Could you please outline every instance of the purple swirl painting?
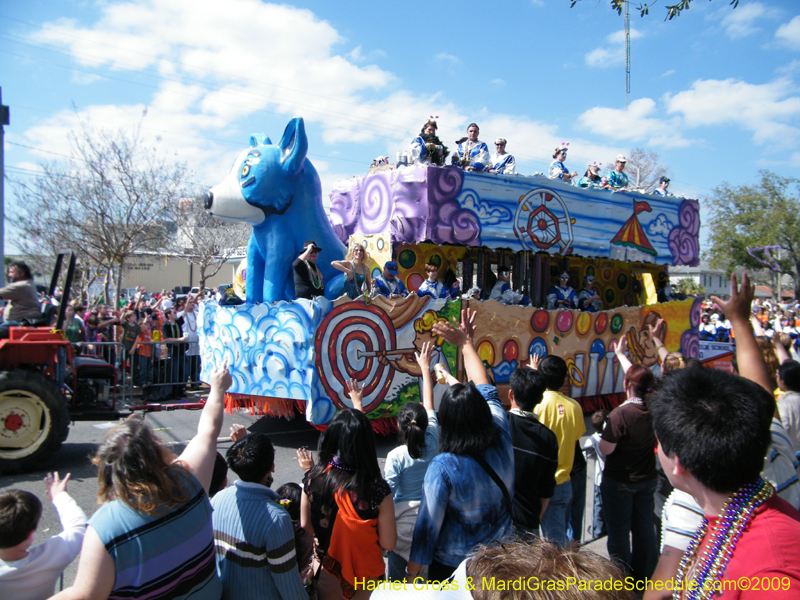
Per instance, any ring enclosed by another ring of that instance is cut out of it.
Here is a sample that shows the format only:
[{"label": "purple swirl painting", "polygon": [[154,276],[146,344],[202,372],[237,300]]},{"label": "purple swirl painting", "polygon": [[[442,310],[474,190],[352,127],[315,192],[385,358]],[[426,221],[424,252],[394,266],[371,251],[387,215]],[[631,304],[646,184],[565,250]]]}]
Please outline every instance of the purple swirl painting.
[{"label": "purple swirl painting", "polygon": [[679,225],[672,230],[669,235],[669,248],[673,256],[673,265],[698,266],[700,261],[699,250],[699,240],[700,218],[699,203],[695,200],[685,199],[678,209]]},{"label": "purple swirl painting", "polygon": [[[536,240],[535,250],[558,254],[566,251],[578,256],[617,258],[621,260],[643,260],[657,264],[694,266],[699,264],[699,203],[695,200],[676,197],[580,188],[539,176],[506,176],[489,173],[465,172],[457,168],[414,164],[397,168],[385,167],[374,169],[364,177],[356,177],[337,183],[331,195],[330,220],[338,238],[345,242],[354,234],[390,234],[392,244],[416,244],[424,242],[529,251]],[[625,233],[625,252],[619,257],[618,237]],[[632,258],[635,250],[645,254]],[[636,206],[646,206],[647,210],[636,210]]]}]

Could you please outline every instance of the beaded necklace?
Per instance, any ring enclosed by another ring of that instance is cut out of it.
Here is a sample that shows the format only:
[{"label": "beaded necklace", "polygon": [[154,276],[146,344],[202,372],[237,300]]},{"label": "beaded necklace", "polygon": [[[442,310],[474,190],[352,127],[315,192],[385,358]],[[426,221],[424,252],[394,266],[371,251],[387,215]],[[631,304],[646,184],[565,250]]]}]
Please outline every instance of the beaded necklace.
[{"label": "beaded necklace", "polygon": [[645,403],[644,402],[641,398],[637,397],[631,397],[626,400],[621,406],[623,406],[629,404],[637,404],[642,405]]},{"label": "beaded necklace", "polygon": [[311,263],[307,259],[303,262],[305,262],[310,274],[310,280],[314,288],[317,289],[321,288],[322,275],[319,269],[315,263]]},{"label": "beaded necklace", "polygon": [[716,595],[715,582],[720,581],[734,552],[736,545],[744,530],[750,522],[755,512],[775,491],[772,485],[759,477],[756,481],[743,487],[729,498],[725,503],[711,533],[709,542],[692,575],[692,589],[688,587],[689,582],[687,578],[689,567],[694,561],[702,541],[708,530],[708,519],[704,518],[703,523],[694,536],[681,562],[676,576],[678,587],[672,596],[676,600],[680,599],[682,593],[686,592],[685,599],[690,600],[708,599]]}]

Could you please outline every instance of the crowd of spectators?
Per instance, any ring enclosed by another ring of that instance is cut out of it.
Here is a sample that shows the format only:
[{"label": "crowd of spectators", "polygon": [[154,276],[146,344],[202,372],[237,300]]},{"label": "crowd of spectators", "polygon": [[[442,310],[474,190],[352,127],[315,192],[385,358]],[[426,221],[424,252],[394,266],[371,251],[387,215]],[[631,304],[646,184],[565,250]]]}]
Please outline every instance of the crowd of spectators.
[{"label": "crowd of spectators", "polygon": [[[76,354],[101,357],[122,372],[126,372],[145,402],[184,398],[187,387],[197,390],[201,384],[199,377],[201,368],[197,322],[198,304],[206,294],[205,289],[193,294],[180,294],[163,290],[159,293],[150,293],[143,287],[137,287],[130,296],[122,296],[116,309],[99,298],[90,302],[84,298],[71,299],[66,307],[62,330],[66,339],[72,343]],[[8,337],[10,327],[24,325],[54,325],[61,300],[61,292],[58,288],[51,298],[34,284],[31,270],[25,262],[11,262],[7,270],[8,285],[0,289],[0,298],[6,301],[0,332],[0,338]]]},{"label": "crowd of spectators", "polygon": [[[603,463],[593,527],[608,530],[608,551],[614,562],[578,548],[571,502],[575,477],[586,479],[580,442],[585,430],[581,407],[567,395],[567,365],[559,356],[532,356],[512,374],[506,412],[474,345],[474,313],[466,309],[457,323],[435,322],[432,332],[457,347],[468,381],[440,373],[448,388],[435,412],[431,363],[436,357],[432,343],[423,344],[415,358],[421,372],[421,403],[408,402],[397,417],[401,444],[389,454],[384,472],[380,471],[372,426],[363,411],[363,383],[352,378],[346,385],[353,407],[337,412],[320,438],[317,458],[304,447],[297,451],[303,486],[290,484],[272,492],[275,451],[267,435],[234,427],[225,460],[215,451],[221,425],[222,397],[231,381],[225,364],[212,373],[210,394],[194,438],[179,457],[170,454],[141,419],[130,419],[110,432],[96,455],[101,506],[85,526],[80,514],[64,524],[66,540],[84,536],[77,581],[57,598],[141,597],[152,593],[164,598],[362,598],[414,593],[414,587],[388,587],[385,571],[392,582],[450,582],[436,588],[464,598],[505,598],[504,590],[523,585],[526,598],[632,598],[663,599],[696,586],[706,598],[723,589],[735,598],[796,598],[800,584],[800,486],[796,453],[800,439],[800,366],[780,343],[770,346],[776,361],[769,361],[757,338],[763,332],[750,321],[752,290],[746,276],[740,289],[734,277],[730,300],[712,299],[729,318],[736,337],[740,376],[709,368],[658,345],[659,374],[630,360],[625,335],[616,343],[615,354],[624,375],[626,401],[615,409],[592,415],[594,434],[582,445]],[[38,521],[37,499],[8,491],[0,496],[0,583],[13,582],[16,598],[45,598],[57,571],[77,553],[74,543],[56,555],[49,548],[29,546]],[[659,533],[653,516],[662,479],[674,488],[665,502]],[[52,500],[68,506],[57,477],[47,484]],[[224,487],[227,466],[240,478],[232,487]],[[554,589],[530,587],[532,581],[562,586]],[[756,579],[769,593],[748,589]],[[41,559],[53,557],[45,578]]]},{"label": "crowd of spectators", "polygon": [[[754,299],[752,306],[752,318],[762,344],[769,346],[774,343],[783,346],[792,358],[797,360],[800,356],[800,302],[792,301],[781,304],[775,303],[768,299]],[[707,299],[703,304],[703,310],[699,327],[700,339],[704,341],[735,342],[735,337],[731,323],[719,305]]]}]

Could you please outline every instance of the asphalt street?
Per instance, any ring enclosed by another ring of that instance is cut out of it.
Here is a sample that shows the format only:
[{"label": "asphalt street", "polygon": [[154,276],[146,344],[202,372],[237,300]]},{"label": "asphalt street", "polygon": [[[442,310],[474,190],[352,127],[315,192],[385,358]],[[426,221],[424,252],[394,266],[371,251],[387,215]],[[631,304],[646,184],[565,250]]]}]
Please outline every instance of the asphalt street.
[{"label": "asphalt street", "polygon": [[[37,495],[43,502],[43,512],[34,544],[38,544],[62,531],[54,506],[45,499],[43,480],[47,472],[58,471],[62,477],[71,473],[68,491],[89,517],[98,507],[96,470],[90,461],[107,432],[119,421],[109,422],[76,422],[71,425],[69,435],[59,453],[43,464],[39,470],[24,474],[0,477],[0,491],[11,488],[24,489]],[[231,444],[229,434],[231,425],[235,423],[243,425],[252,431],[262,431],[270,436],[276,451],[273,490],[288,482],[301,482],[303,473],[297,463],[296,450],[303,445],[313,450],[315,459],[320,432],[306,422],[302,414],[291,420],[237,413],[233,415],[225,414],[222,431],[218,441],[218,450],[224,455]],[[201,410],[178,410],[178,411],[146,413],[146,419],[165,444],[169,444],[178,455],[196,432]],[[399,443],[395,436],[386,437],[376,436],[376,441],[380,467],[383,472],[387,453]],[[78,562],[77,558],[64,572],[63,586],[68,587],[74,582]],[[608,557],[605,537],[590,544],[587,548]],[[587,476],[590,488],[592,486],[594,461]],[[233,472],[228,471],[229,485],[238,478]],[[591,516],[591,503],[587,501],[587,514]],[[591,488],[587,496],[591,500]]]},{"label": "asphalt street", "polygon": [[[34,544],[39,544],[62,530],[54,507],[45,497],[43,479],[48,472],[58,471],[62,477],[71,472],[68,491],[89,517],[98,507],[96,469],[91,463],[91,458],[107,433],[118,421],[112,422],[78,422],[71,425],[68,437],[59,453],[41,465],[40,469],[24,474],[0,477],[0,491],[12,488],[27,490],[37,495],[43,502],[43,512]],[[304,445],[313,450],[315,459],[319,432],[305,421],[303,416],[290,420],[237,413],[233,415],[225,414],[223,427],[218,443],[218,450],[224,455],[231,444],[229,433],[231,424],[238,423],[252,430],[263,431],[269,435],[276,449],[276,468],[272,488],[276,489],[285,483],[301,482],[303,474],[297,463],[296,449]],[[178,455],[196,432],[200,410],[180,410],[176,411],[147,413],[145,418],[165,443],[171,445]],[[387,453],[398,444],[396,438],[377,437],[380,467],[382,471]],[[77,569],[77,559],[65,571],[64,586],[68,587],[74,580]],[[237,479],[235,473],[228,471],[229,485]]]}]

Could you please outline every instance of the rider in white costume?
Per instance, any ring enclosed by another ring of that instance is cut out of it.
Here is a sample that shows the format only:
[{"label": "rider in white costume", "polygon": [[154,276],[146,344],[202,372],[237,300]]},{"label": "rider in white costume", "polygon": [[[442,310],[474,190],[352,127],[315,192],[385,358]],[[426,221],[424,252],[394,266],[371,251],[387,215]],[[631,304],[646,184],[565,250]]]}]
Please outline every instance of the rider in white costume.
[{"label": "rider in white costume", "polygon": [[496,153],[491,156],[491,167],[490,172],[501,174],[515,174],[515,158],[511,155],[505,152],[505,149],[507,142],[504,138],[498,138],[495,142]]},{"label": "rider in white costume", "polygon": [[482,171],[487,170],[490,166],[490,157],[488,147],[485,143],[478,140],[479,128],[476,123],[471,123],[467,129],[467,137],[459,141],[457,150],[453,155],[453,163],[458,165],[466,171]]}]

